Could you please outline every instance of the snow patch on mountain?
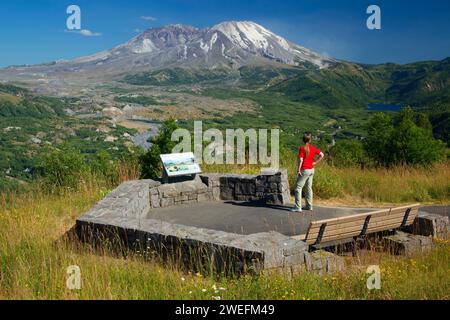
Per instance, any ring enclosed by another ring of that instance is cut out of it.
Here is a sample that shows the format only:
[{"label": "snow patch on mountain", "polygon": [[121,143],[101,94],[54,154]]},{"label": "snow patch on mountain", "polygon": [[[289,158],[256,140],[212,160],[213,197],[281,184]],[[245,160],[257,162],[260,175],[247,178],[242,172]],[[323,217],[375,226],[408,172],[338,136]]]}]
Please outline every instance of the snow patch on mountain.
[{"label": "snow patch on mountain", "polygon": [[150,39],[143,39],[141,43],[137,44],[132,50],[133,52],[137,54],[144,53],[149,53],[157,49],[156,47]]}]

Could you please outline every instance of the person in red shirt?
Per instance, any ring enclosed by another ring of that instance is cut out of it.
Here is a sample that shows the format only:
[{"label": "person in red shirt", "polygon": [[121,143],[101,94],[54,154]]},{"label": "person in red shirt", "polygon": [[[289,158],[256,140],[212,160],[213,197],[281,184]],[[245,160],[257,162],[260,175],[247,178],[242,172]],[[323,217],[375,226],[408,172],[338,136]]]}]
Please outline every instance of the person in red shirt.
[{"label": "person in red shirt", "polygon": [[304,145],[300,147],[299,152],[299,162],[297,176],[297,180],[295,188],[295,205],[290,211],[297,212],[302,212],[302,208],[301,204],[302,200],[302,190],[306,185],[305,191],[305,195],[306,205],[305,210],[313,210],[313,194],[312,187],[314,172],[314,166],[320,162],[324,157],[324,155],[321,151],[311,144],[312,137],[311,133],[305,133],[303,137]]}]

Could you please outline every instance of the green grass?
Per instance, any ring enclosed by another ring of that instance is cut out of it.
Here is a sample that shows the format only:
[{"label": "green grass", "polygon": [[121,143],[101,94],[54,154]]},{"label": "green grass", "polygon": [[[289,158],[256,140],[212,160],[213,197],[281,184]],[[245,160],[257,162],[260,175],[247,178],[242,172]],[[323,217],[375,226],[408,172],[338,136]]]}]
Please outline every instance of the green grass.
[{"label": "green grass", "polygon": [[156,98],[152,97],[144,96],[116,96],[113,101],[124,103],[131,103],[140,104],[145,106],[150,105],[164,105],[164,103],[159,102]]}]

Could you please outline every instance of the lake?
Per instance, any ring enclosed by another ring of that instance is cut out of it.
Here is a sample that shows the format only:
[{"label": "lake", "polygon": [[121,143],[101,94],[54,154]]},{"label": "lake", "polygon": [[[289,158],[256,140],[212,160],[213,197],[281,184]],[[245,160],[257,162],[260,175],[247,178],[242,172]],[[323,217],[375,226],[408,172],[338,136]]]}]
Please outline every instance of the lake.
[{"label": "lake", "polygon": [[367,109],[367,110],[372,111],[379,111],[392,112],[396,112],[400,111],[403,107],[402,105],[398,104],[392,104],[376,103],[375,103],[368,104]]}]

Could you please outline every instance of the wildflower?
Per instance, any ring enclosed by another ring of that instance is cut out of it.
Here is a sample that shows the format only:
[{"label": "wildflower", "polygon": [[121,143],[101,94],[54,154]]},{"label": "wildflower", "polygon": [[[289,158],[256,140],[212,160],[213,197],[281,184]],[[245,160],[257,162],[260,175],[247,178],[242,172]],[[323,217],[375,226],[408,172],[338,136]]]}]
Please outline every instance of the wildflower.
[{"label": "wildflower", "polygon": [[202,292],[206,292],[207,290],[206,289],[202,289]]},{"label": "wildflower", "polygon": [[181,281],[184,281],[187,280],[183,277],[181,277]]},{"label": "wildflower", "polygon": [[221,297],[219,296],[213,296],[211,297],[215,300],[221,300]]}]

